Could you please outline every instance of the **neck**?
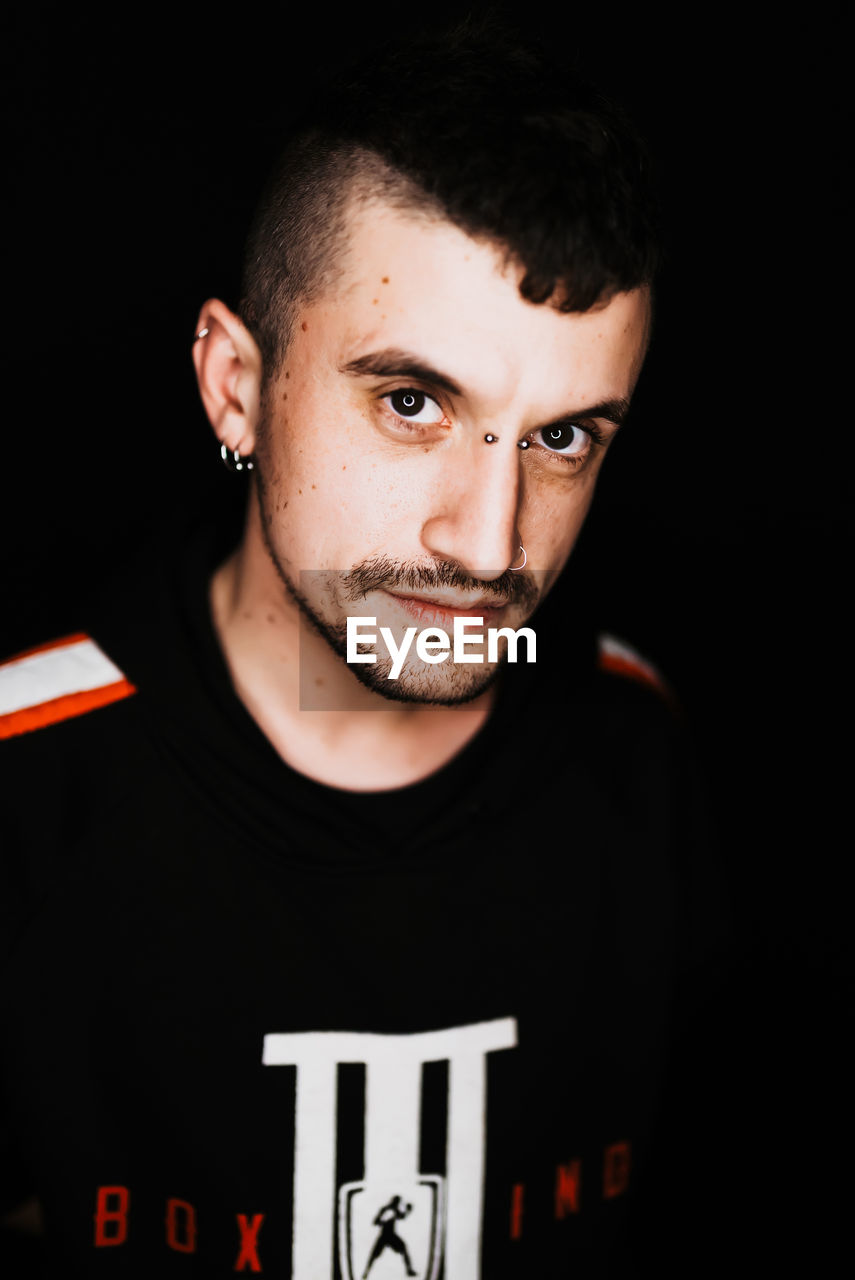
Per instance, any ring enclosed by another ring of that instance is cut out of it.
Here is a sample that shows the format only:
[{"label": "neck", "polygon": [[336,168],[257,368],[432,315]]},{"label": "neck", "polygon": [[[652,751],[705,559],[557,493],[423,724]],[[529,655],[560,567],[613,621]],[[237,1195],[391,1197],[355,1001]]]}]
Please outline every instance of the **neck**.
[{"label": "neck", "polygon": [[370,791],[406,786],[429,776],[459,752],[484,725],[493,702],[493,690],[460,707],[437,707],[391,701],[362,685],[344,661],[307,620],[279,576],[264,541],[258,505],[253,496],[242,541],[234,553],[212,576],[210,595],[212,618],[238,696],[283,760],[298,771],[322,783],[347,790]]}]

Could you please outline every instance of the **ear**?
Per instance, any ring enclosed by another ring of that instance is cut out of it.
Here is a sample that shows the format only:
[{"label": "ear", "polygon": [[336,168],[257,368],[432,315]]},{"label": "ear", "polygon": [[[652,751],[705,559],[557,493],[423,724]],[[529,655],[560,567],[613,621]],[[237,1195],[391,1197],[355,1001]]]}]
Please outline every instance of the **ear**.
[{"label": "ear", "polygon": [[201,308],[197,324],[197,337],[193,346],[193,358],[201,398],[218,441],[229,449],[247,456],[255,450],[262,378],[262,362],[259,348],[243,322],[218,299],[209,299]]}]

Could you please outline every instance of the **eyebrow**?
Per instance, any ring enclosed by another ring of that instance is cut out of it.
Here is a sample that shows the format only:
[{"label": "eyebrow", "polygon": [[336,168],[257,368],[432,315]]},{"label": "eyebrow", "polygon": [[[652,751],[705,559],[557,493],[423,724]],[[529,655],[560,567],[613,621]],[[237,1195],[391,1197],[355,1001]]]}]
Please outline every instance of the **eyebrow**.
[{"label": "eyebrow", "polygon": [[581,420],[602,418],[619,428],[629,414],[630,402],[627,398],[620,397],[612,399],[563,415],[555,421],[540,425],[537,429],[544,430],[549,428],[572,424]]},{"label": "eyebrow", "polygon": [[[459,385],[446,374],[434,368],[414,354],[398,348],[387,348],[358,357],[340,366],[340,372],[364,376],[399,378],[409,378],[436,386],[455,396],[463,395]],[[602,418],[620,427],[629,412],[630,403],[628,399],[620,397],[612,399],[562,415],[558,418],[535,429],[545,429],[567,425],[582,419]]]},{"label": "eyebrow", "polygon": [[359,357],[340,366],[340,372],[363,376],[372,376],[402,378],[410,378],[431,384],[444,390],[449,394],[459,396],[462,392],[458,384],[447,375],[429,365],[410,352],[395,348],[388,348]]}]

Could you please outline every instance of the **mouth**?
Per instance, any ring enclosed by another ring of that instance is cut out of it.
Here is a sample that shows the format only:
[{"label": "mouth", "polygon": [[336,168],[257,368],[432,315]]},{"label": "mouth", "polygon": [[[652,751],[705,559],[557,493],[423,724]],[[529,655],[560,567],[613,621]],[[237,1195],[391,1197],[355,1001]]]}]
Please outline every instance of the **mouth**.
[{"label": "mouth", "polygon": [[453,628],[454,618],[481,618],[486,628],[492,626],[506,605],[506,601],[469,601],[463,602],[447,598],[400,594],[390,590],[382,593],[390,597],[422,627],[434,626],[449,631]]}]

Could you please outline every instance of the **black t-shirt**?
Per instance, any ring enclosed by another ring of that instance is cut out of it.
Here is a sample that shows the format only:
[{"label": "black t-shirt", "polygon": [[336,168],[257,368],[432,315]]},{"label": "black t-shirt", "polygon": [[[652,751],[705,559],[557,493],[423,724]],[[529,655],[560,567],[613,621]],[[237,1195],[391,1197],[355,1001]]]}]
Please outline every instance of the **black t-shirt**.
[{"label": "black t-shirt", "polygon": [[[58,1275],[215,1276],[256,1271],[301,1280],[378,1280],[408,1274],[431,1280],[633,1275],[633,1210],[643,1199],[678,1020],[687,998],[703,1007],[717,923],[708,855],[683,733],[669,705],[627,663],[598,666],[594,632],[579,622],[538,661],[505,668],[495,709],[481,734],[429,780],[382,794],[342,792],[311,781],[285,765],[237,698],[210,622],[206,586],[220,550],[202,535],[175,566],[154,562],[112,594],[87,631],[37,656],[43,666],[105,654],[104,694],[63,694],[8,713],[4,753],[2,1085],[12,1171],[41,1198]],[[8,680],[32,667],[6,666]]]}]

